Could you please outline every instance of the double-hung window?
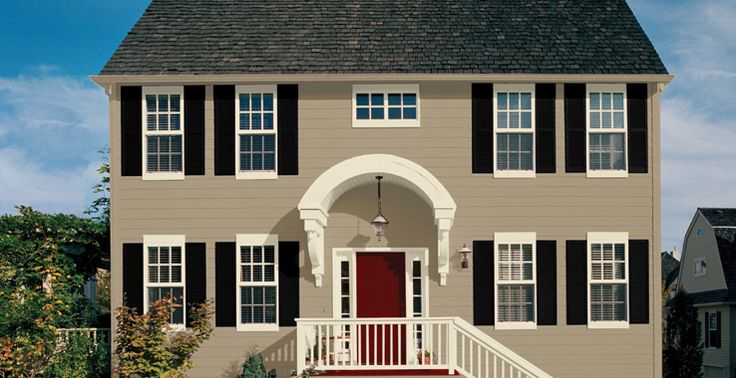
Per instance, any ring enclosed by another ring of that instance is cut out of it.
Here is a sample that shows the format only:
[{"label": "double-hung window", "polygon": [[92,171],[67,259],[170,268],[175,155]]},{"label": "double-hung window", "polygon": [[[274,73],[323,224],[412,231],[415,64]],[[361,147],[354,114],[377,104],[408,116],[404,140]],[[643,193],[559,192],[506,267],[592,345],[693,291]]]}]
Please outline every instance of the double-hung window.
[{"label": "double-hung window", "polygon": [[353,85],[352,113],[353,127],[419,127],[419,85],[397,85]]},{"label": "double-hung window", "polygon": [[627,177],[627,128],[626,105],[626,85],[587,85],[587,123],[588,177]]},{"label": "double-hung window", "polygon": [[183,92],[183,87],[143,87],[143,140],[143,179],[152,180],[161,180],[184,179],[183,162],[184,125]]},{"label": "double-hung window", "polygon": [[236,179],[277,179],[277,89],[275,85],[255,85],[253,86],[236,86]]},{"label": "double-hung window", "polygon": [[628,233],[609,233],[589,232],[587,241],[588,253],[588,269],[589,317],[588,322],[589,328],[628,328]]},{"label": "double-hung window", "polygon": [[705,328],[704,340],[705,338],[704,347],[707,348],[712,348],[721,349],[721,326],[720,321],[721,313],[719,310],[714,312],[706,312],[705,315],[704,330]]},{"label": "double-hung window", "polygon": [[534,85],[505,85],[501,84],[494,87],[494,135],[496,156],[495,163],[494,177],[534,177],[535,173],[534,162],[535,158],[534,145],[535,120],[534,107]]},{"label": "double-hung window", "polygon": [[536,329],[536,233],[496,233],[494,237],[495,265],[496,315],[495,325],[497,329]]},{"label": "double-hung window", "polygon": [[148,312],[151,304],[156,301],[163,298],[172,298],[174,303],[174,309],[171,315],[170,322],[172,327],[180,329],[185,327],[185,320],[186,310],[184,305],[185,301],[185,235],[144,235],[144,242],[144,312]]},{"label": "double-hung window", "polygon": [[266,234],[240,234],[236,236],[237,246],[237,262],[236,267],[238,308],[237,315],[237,329],[243,331],[253,330],[262,331],[278,330],[278,311],[277,307],[278,299],[278,236]]}]

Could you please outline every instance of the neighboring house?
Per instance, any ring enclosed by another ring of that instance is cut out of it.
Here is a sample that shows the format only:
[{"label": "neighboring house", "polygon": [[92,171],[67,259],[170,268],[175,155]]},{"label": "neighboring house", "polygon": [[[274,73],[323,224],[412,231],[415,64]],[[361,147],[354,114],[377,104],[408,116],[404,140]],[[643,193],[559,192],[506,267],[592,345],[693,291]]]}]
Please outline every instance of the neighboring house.
[{"label": "neighboring house", "polygon": [[679,257],[679,253],[676,248],[674,251],[666,251],[661,253],[661,265],[662,263],[661,273],[663,304],[669,299],[674,296],[677,290],[680,265]]},{"label": "neighboring house", "polygon": [[[333,372],[410,370],[418,375],[458,373],[464,376],[661,377],[660,188],[660,98],[671,77],[625,1],[347,1],[236,1],[154,0],[94,81],[110,95],[112,303],[147,310],[150,301],[172,294],[186,305],[216,299],[215,333],[196,354],[190,376],[234,376],[245,354],[255,346],[280,376],[312,365]],[[184,329],[188,313],[185,305],[172,314],[172,323]],[[390,225],[377,216],[377,176],[382,176],[382,212]],[[467,251],[472,264],[464,269]]]},{"label": "neighboring house", "polygon": [[705,377],[736,377],[736,337],[732,336],[731,323],[736,324],[736,208],[699,208],[695,214],[684,239],[679,280],[681,288],[693,296],[703,327],[704,354],[703,358]]}]

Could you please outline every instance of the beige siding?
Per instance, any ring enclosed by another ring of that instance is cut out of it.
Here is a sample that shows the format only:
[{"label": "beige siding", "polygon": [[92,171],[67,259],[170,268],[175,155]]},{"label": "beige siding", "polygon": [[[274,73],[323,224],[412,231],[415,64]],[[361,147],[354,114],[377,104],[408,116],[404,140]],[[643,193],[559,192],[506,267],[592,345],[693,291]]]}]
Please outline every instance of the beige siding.
[{"label": "beige siding", "polygon": [[[377,241],[368,222],[375,212],[375,186],[359,187],[340,197],[331,210],[325,237],[325,287],[316,288],[306,253],[306,238],[296,205],[317,176],[336,163],[361,154],[386,153],[404,157],[425,167],[443,183],[458,205],[450,242],[451,251],[475,240],[491,240],[494,232],[514,231],[537,232],[538,240],[557,240],[558,326],[541,326],[535,331],[498,331],[486,326],[483,330],[556,377],[650,377],[660,375],[659,244],[659,175],[658,146],[652,146],[658,135],[658,116],[653,116],[650,137],[650,174],[633,174],[627,179],[587,179],[584,174],[564,173],[564,106],[562,85],[558,85],[557,114],[557,174],[541,174],[535,179],[494,179],[491,175],[471,174],[471,82],[420,82],[421,128],[409,129],[352,129],[350,118],[351,82],[300,83],[299,176],[284,176],[274,180],[241,180],[214,176],[213,111],[211,85],[207,88],[206,119],[206,175],[179,181],[153,182],[114,174],[120,171],[119,103],[115,94],[111,99],[112,231],[113,307],[121,304],[121,247],[123,242],[141,242],[144,234],[185,234],[188,241],[207,242],[207,297],[215,296],[214,242],[235,240],[236,233],[275,233],[282,240],[299,240],[302,247],[300,298],[302,317],[332,317],[332,249],[339,247],[427,247],[430,259],[429,316],[458,315],[472,322],[472,270],[460,270],[460,257],[453,253],[447,287],[440,287],[437,271],[437,238],[431,208],[411,192],[388,184],[384,191],[384,214],[391,220],[385,241]],[[588,330],[586,326],[566,326],[566,299],[565,240],[584,240],[588,231],[628,231],[631,238],[650,240],[652,250],[650,272],[650,325],[634,325],[624,330]],[[232,376],[248,350],[264,350],[268,367],[278,368],[280,377],[295,367],[294,327],[271,333],[237,333],[234,328],[220,328],[197,354],[191,376]],[[652,84],[652,112],[659,111],[657,87]]]},{"label": "beige siding", "polygon": [[[685,239],[683,250],[681,266],[681,287],[690,293],[693,293],[727,288],[715,235],[711,226],[703,216],[698,211]],[[706,262],[706,274],[696,277],[694,273],[695,265],[695,259],[705,256]],[[703,230],[702,237],[697,235],[699,229]]]},{"label": "beige siding", "polygon": [[[732,353],[732,342],[729,319],[733,317],[730,306],[710,306],[698,308],[699,318],[703,325],[705,325],[705,312],[714,313],[712,312],[721,311],[722,326],[721,331],[721,348],[703,348],[703,363],[706,376],[712,377],[723,377],[730,378],[733,374],[722,375],[726,372],[731,372],[734,368],[729,360]],[[702,342],[705,342],[704,334]]]}]

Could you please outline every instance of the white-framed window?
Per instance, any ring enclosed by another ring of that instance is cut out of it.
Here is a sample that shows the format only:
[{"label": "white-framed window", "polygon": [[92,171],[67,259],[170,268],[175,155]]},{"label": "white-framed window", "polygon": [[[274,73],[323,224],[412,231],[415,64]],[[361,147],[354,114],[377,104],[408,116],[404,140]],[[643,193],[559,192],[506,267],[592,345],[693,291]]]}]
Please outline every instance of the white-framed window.
[{"label": "white-framed window", "polygon": [[695,277],[704,276],[706,273],[706,258],[703,256],[694,259],[694,275]]},{"label": "white-framed window", "polygon": [[237,85],[236,93],[236,179],[277,179],[277,129],[278,125],[277,114],[278,101],[277,96],[277,87],[273,85]]},{"label": "white-framed window", "polygon": [[629,324],[628,304],[629,300],[628,283],[628,232],[589,232],[587,236],[588,262],[588,328],[628,328]]},{"label": "white-framed window", "polygon": [[719,328],[718,319],[721,315],[720,316],[720,311],[715,311],[713,312],[706,312],[707,317],[705,319],[704,325],[705,331],[707,335],[704,334],[705,341],[704,346],[706,348],[721,349],[721,329]]},{"label": "white-framed window", "polygon": [[186,301],[185,278],[185,235],[144,235],[143,239],[144,249],[144,312],[148,312],[150,304],[159,299],[166,297],[174,299],[175,308],[171,315],[170,325],[175,329],[185,329],[186,310],[185,305]]},{"label": "white-framed window", "polygon": [[495,160],[494,177],[535,177],[535,117],[534,84],[499,84],[494,86],[494,107],[493,120],[494,128]]},{"label": "white-framed window", "polygon": [[352,121],[353,127],[420,127],[419,85],[413,84],[360,85],[356,84],[353,88],[352,101]]},{"label": "white-framed window", "polygon": [[625,84],[588,84],[586,97],[587,137],[586,141],[588,158],[587,177],[627,177],[627,117],[626,88]]},{"label": "white-framed window", "polygon": [[142,179],[147,180],[173,180],[184,179],[183,163],[184,159],[184,110],[183,87],[143,87],[142,111],[143,117],[143,172]]},{"label": "white-framed window", "polygon": [[495,329],[536,329],[536,232],[513,232],[511,233],[494,233],[494,259],[495,281],[494,285],[496,293]]},{"label": "white-framed window", "polygon": [[236,272],[237,282],[237,331],[278,331],[278,235],[266,234],[236,234],[237,256]]}]

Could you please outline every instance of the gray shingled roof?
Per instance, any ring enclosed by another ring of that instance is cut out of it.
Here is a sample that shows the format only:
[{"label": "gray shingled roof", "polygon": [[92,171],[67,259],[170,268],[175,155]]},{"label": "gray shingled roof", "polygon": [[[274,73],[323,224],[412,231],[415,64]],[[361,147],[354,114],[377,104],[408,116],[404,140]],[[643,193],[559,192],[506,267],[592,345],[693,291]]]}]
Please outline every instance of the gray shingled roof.
[{"label": "gray shingled roof", "polygon": [[736,208],[699,208],[699,210],[710,224],[714,227],[732,226],[736,226]]},{"label": "gray shingled roof", "polygon": [[101,71],[101,75],[321,73],[515,73],[608,74],[667,74],[666,69],[653,46],[624,0],[468,0],[448,1],[426,0],[330,0],[311,1],[290,0],[154,0]]}]

